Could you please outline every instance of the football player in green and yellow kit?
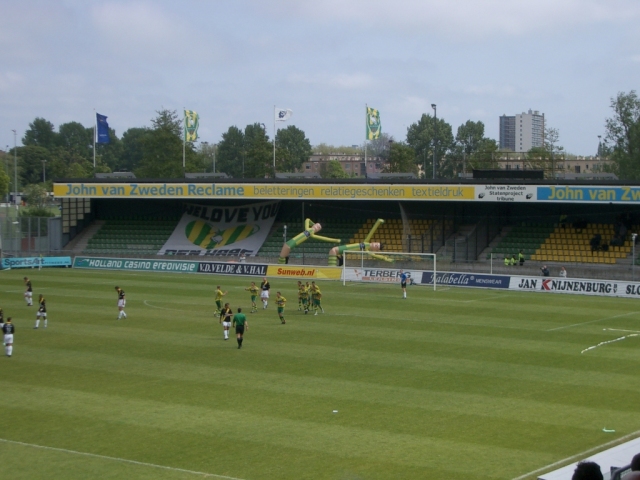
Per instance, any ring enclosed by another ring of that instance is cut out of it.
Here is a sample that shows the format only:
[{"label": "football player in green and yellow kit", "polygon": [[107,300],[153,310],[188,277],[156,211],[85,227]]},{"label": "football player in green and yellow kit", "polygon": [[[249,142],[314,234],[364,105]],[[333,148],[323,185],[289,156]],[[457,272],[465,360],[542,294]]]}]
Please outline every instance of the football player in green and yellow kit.
[{"label": "football player in green and yellow kit", "polygon": [[286,298],[281,295],[281,292],[277,292],[276,298],[277,312],[282,324],[285,324],[284,311],[286,302]]},{"label": "football player in green and yellow kit", "polygon": [[260,291],[260,287],[256,286],[255,282],[251,282],[251,286],[247,288],[245,288],[245,290],[250,292],[252,305],[251,313],[253,313],[257,312],[257,308],[256,301],[258,295]]}]

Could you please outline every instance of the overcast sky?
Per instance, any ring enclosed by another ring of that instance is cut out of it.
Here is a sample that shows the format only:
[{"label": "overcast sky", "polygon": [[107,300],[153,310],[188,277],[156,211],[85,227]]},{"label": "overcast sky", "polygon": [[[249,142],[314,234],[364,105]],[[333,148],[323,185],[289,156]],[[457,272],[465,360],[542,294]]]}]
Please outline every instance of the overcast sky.
[{"label": "overcast sky", "polygon": [[611,116],[610,101],[618,92],[640,88],[640,0],[315,0],[123,1],[61,0],[0,0],[0,149],[13,145],[13,128],[18,131],[18,146],[31,120],[42,116],[56,125],[75,120],[89,127],[93,122],[93,110],[105,115],[119,137],[130,127],[148,126],[159,108],[196,110],[200,115],[200,140],[216,143],[229,126],[265,122],[272,137],[274,105],[294,110],[290,122],[305,131],[312,144],[363,144],[365,103],[380,110],[383,131],[403,141],[408,127],[437,104],[437,114],[456,128],[467,120],[483,121],[488,137],[498,138],[499,115],[535,110],[545,113],[547,125],[560,129],[560,142],[571,154],[594,155],[607,117]]}]

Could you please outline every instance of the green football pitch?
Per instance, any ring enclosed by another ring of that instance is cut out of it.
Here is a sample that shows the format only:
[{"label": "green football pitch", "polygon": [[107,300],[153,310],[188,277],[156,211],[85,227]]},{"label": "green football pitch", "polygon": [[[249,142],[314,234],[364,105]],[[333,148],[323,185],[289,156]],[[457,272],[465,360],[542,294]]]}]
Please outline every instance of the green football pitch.
[{"label": "green football pitch", "polygon": [[[225,478],[236,479],[496,479],[535,478],[537,471],[550,470],[640,434],[640,335],[640,300],[454,288],[408,287],[408,300],[402,300],[400,286],[322,282],[324,314],[306,315],[298,311],[296,281],[272,278],[272,301],[267,309],[250,315],[248,287],[252,278],[53,269],[0,271],[0,305],[16,325],[13,357],[0,357],[0,477],[16,479],[152,478],[157,479]],[[233,337],[226,342],[214,313],[213,290],[220,284],[234,310],[242,305],[250,324],[241,351]],[[48,328],[33,329],[37,307],[25,306],[22,277],[26,274],[33,280],[35,304],[40,293],[46,296],[49,320]],[[117,321],[115,284],[126,290],[128,319]],[[280,324],[273,301],[277,289],[287,298],[286,325]],[[622,337],[627,338],[586,351],[582,350]]]}]

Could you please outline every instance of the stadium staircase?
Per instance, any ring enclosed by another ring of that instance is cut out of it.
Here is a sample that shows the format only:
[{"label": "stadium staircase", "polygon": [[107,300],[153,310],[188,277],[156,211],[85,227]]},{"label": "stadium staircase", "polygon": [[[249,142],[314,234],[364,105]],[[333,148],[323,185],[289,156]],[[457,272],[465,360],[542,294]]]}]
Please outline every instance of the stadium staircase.
[{"label": "stadium staircase", "polygon": [[518,258],[518,253],[522,250],[526,260],[537,260],[535,256],[542,246],[550,237],[555,228],[553,224],[525,223],[512,227],[501,239],[496,246],[492,249],[487,257],[493,253],[494,260],[499,259],[503,261],[505,256]]}]

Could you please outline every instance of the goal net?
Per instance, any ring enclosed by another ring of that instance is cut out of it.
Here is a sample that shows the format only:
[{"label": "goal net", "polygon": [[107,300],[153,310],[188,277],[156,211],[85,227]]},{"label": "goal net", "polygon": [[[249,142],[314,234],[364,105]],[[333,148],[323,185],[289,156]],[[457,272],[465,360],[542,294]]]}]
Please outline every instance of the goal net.
[{"label": "goal net", "polygon": [[344,286],[348,282],[393,283],[400,283],[401,270],[408,276],[407,284],[418,285],[432,285],[436,291],[436,275],[437,271],[436,260],[436,254],[432,253],[375,252],[361,251],[344,252],[342,277]]}]

